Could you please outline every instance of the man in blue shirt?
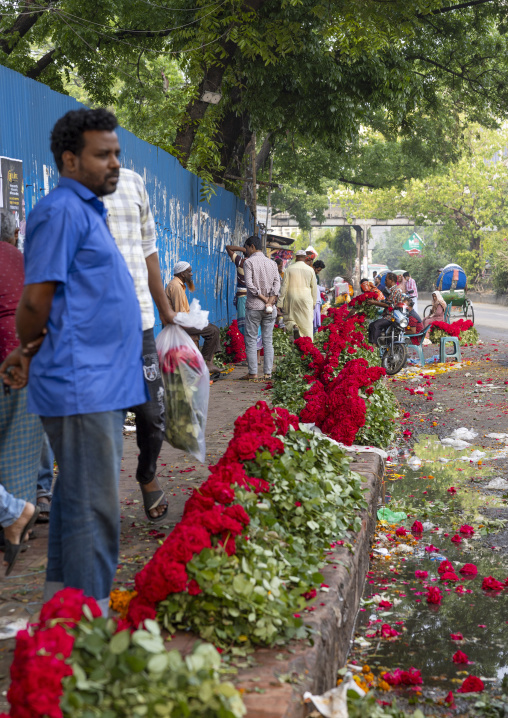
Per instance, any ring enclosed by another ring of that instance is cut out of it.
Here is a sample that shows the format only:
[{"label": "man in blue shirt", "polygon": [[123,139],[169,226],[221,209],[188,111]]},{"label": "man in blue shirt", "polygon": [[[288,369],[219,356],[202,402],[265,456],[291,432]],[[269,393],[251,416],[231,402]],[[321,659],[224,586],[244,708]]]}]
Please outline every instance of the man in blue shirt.
[{"label": "man in blue shirt", "polygon": [[[62,587],[80,588],[98,600],[103,612],[107,613],[110,592],[117,565],[119,545],[119,508],[118,485],[122,454],[122,432],[125,410],[149,399],[143,376],[141,315],[133,281],[106,223],[107,212],[98,197],[114,192],[118,181],[120,147],[115,131],[117,119],[104,109],[88,110],[71,111],[57,121],[51,136],[51,148],[61,176],[58,186],[39,202],[28,217],[25,250],[25,285],[17,313],[17,331],[21,342],[18,353],[48,330],[37,354],[31,359],[27,409],[40,415],[58,464],[59,473],[52,502],[45,594],[45,601]],[[20,358],[11,378],[12,386],[20,385],[27,373],[26,358]]]}]

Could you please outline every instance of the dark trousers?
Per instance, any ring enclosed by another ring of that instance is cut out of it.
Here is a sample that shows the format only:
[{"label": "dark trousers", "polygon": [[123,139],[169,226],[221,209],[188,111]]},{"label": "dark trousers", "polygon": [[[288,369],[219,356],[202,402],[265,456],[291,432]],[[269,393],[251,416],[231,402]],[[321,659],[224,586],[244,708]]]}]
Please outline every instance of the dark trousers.
[{"label": "dark trousers", "polygon": [[165,428],[163,399],[164,393],[153,329],[148,329],[143,332],[143,368],[145,381],[150,395],[150,400],[130,409],[135,415],[137,445],[139,449],[138,463],[136,478],[140,484],[146,484],[152,481],[155,476],[157,462],[163,441]]},{"label": "dark trousers", "polygon": [[204,340],[204,344],[202,350],[202,354],[205,361],[212,361],[214,354],[220,349],[220,333],[219,328],[212,324],[209,324],[202,330],[191,328],[184,328],[187,333],[192,337],[202,337]]},{"label": "dark trousers", "polygon": [[384,329],[391,325],[391,319],[382,318],[372,322],[369,326],[369,340],[372,345],[377,346],[377,341]]}]

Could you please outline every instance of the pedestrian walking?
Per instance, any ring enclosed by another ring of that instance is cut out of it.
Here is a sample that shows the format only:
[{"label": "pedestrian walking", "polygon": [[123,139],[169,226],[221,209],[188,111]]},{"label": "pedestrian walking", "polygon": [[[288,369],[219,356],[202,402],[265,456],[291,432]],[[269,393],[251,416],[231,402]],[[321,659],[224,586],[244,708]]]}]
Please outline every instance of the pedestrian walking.
[{"label": "pedestrian walking", "polygon": [[[191,265],[185,261],[180,261],[175,266],[173,270],[174,278],[167,286],[165,291],[174,312],[190,312],[190,306],[186,294],[186,286],[190,292],[195,291],[195,286],[193,280],[193,274]],[[201,336],[204,340],[202,351],[203,357],[211,374],[221,372],[220,368],[213,363],[215,353],[220,349],[220,332],[217,326],[209,323],[201,330],[193,328],[183,327],[186,332],[198,342]]]},{"label": "pedestrian walking", "polygon": [[257,340],[259,327],[261,327],[262,343],[264,351],[264,379],[270,379],[272,374],[274,353],[273,344],[273,331],[277,313],[275,306],[280,288],[280,278],[277,265],[262,253],[262,240],[254,235],[246,239],[245,246],[247,258],[244,264],[245,278],[247,290],[245,330],[245,342],[248,366],[248,374],[244,375],[241,380],[257,380]]},{"label": "pedestrian walking", "polygon": [[102,198],[107,211],[107,223],[132,277],[141,312],[143,335],[143,372],[150,399],[142,404],[129,408],[135,414],[136,438],[139,451],[136,478],[140,486],[146,516],[153,524],[165,520],[168,509],[168,501],[156,478],[157,464],[164,437],[164,392],[155,342],[154,331],[155,317],[153,303],[155,302],[163,326],[172,323],[175,314],[170,305],[164,290],[157,251],[155,225],[145,185],[140,175],[129,169],[121,168],[116,191]]},{"label": "pedestrian walking", "polygon": [[44,601],[64,587],[75,587],[97,600],[103,613],[107,614],[111,588],[118,561],[120,517],[118,487],[122,455],[124,411],[149,399],[143,376],[141,313],[131,275],[106,224],[106,208],[98,198],[116,191],[120,167],[116,117],[105,109],[71,111],[57,121],[51,135],[51,147],[60,175],[59,185],[40,201],[28,216],[25,246],[25,285],[17,313],[17,330],[21,344],[0,368],[5,382],[9,365],[18,370],[10,384],[17,388],[27,381],[27,368],[21,351],[40,336],[46,326],[47,334],[29,366],[28,410],[41,416],[59,468],[52,501]]},{"label": "pedestrian walking", "polygon": [[278,304],[283,311],[285,324],[289,331],[294,331],[298,336],[313,337],[313,317],[318,295],[316,273],[306,262],[306,253],[303,249],[295,253],[296,262],[286,269]]},{"label": "pedestrian walking", "polygon": [[418,292],[417,285],[415,281],[411,276],[410,272],[405,272],[403,276],[406,281],[406,293],[409,295],[413,302],[414,311],[418,314]]}]

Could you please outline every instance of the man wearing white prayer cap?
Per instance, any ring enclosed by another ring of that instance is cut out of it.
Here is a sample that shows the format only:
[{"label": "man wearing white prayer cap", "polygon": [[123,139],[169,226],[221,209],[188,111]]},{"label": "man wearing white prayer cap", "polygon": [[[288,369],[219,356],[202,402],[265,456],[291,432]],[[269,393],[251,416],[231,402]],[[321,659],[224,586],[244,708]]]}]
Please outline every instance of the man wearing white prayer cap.
[{"label": "man wearing white prayer cap", "polygon": [[[165,291],[172,309],[176,312],[189,312],[190,308],[186,293],[186,286],[192,293],[195,289],[192,270],[190,263],[185,261],[180,261],[175,264],[173,271],[174,278],[168,284]],[[213,364],[214,355],[219,350],[220,344],[220,333],[218,327],[210,323],[202,330],[182,327],[194,340],[198,342],[200,336],[205,340],[202,349],[202,354],[210,373],[215,373],[220,372],[219,368]]]}]

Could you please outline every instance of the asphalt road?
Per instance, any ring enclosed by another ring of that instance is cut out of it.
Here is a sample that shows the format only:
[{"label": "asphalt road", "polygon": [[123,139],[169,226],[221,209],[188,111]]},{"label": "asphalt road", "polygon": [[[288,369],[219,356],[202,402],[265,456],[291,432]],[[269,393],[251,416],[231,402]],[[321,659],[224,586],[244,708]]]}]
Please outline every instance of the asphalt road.
[{"label": "asphalt road", "polygon": [[[482,339],[501,339],[508,340],[508,307],[495,304],[484,304],[474,303],[475,325]],[[452,313],[452,321],[454,320],[456,309]],[[462,314],[456,314],[457,318],[462,317]]]}]

